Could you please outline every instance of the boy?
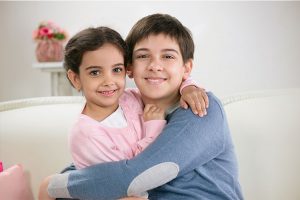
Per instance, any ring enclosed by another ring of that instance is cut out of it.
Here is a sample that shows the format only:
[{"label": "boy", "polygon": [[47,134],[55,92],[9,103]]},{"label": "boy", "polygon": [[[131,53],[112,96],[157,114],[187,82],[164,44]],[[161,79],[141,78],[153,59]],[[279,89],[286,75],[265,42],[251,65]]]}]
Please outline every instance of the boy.
[{"label": "boy", "polygon": [[168,111],[167,124],[163,131],[150,146],[133,159],[95,165],[81,170],[76,170],[69,173],[56,175],[51,178],[48,190],[51,197],[58,197],[88,199],[115,199],[127,196],[142,196],[145,192],[149,191],[149,199],[170,199],[174,200],[181,199],[243,199],[238,179],[237,162],[224,111],[220,102],[212,93],[208,93],[210,105],[206,116],[202,118],[197,117],[189,110],[185,110],[178,107],[179,101],[179,88],[181,83],[191,72],[193,65],[194,44],[189,31],[175,18],[168,15],[154,14],[143,18],[136,23],[125,40],[129,46],[130,57],[129,64],[131,75],[140,91],[144,104],[152,103]]}]

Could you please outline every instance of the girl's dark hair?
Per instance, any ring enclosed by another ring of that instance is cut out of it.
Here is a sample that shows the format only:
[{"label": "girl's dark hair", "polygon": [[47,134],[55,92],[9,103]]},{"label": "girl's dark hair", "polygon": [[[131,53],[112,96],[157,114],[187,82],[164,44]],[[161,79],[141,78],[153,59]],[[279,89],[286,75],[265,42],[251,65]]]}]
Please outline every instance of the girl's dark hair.
[{"label": "girl's dark hair", "polygon": [[194,53],[194,44],[191,33],[185,26],[183,26],[179,20],[167,14],[152,14],[141,19],[133,26],[126,39],[127,44],[129,49],[129,54],[128,61],[131,65],[132,61],[132,56],[135,45],[141,40],[153,34],[156,35],[162,33],[168,36],[177,41],[184,61],[185,63],[189,59],[193,59]]},{"label": "girl's dark hair", "polygon": [[88,28],[83,30],[79,32],[70,39],[67,44],[65,48],[64,61],[64,67],[67,72],[70,68],[75,73],[79,74],[79,68],[81,64],[82,60],[83,54],[88,51],[92,51],[96,50],[102,46],[107,43],[114,45],[123,53],[124,59],[124,65],[127,66],[128,50],[127,46],[125,42],[119,33],[114,30],[107,27],[98,27],[96,28]]}]

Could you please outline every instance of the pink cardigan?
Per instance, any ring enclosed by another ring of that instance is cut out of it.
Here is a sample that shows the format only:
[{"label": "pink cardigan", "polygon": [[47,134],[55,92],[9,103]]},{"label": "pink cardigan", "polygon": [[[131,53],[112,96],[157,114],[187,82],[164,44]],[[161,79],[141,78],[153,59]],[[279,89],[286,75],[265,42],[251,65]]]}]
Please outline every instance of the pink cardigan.
[{"label": "pink cardigan", "polygon": [[165,120],[152,120],[145,122],[143,120],[143,110],[144,106],[141,100],[140,95],[137,89],[127,89],[121,97],[119,103],[124,113],[127,123],[127,127],[121,128],[113,128],[102,125],[97,121],[84,114],[80,114],[78,121],[74,125],[69,136],[69,145],[74,164],[78,169],[86,167],[97,163],[115,161],[132,158],[142,151],[160,134],[166,122]]}]

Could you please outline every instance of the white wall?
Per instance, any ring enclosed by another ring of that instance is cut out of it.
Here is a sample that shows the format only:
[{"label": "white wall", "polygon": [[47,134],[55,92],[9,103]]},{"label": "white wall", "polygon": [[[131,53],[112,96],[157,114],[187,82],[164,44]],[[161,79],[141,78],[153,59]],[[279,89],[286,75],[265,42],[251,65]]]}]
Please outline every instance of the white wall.
[{"label": "white wall", "polygon": [[98,2],[0,2],[0,101],[31,97],[50,96],[50,74],[32,68],[32,64],[36,62],[34,53],[36,44],[32,41],[32,31],[37,28],[40,21],[50,19],[67,30],[71,36],[78,31],[89,26],[105,25],[116,29],[125,37],[132,25],[143,16],[159,12],[168,13],[176,17],[192,31],[196,45],[194,76],[203,86],[222,96],[243,91],[263,89],[300,87],[300,27],[300,2],[238,2],[154,1],[150,2],[130,1],[118,1],[107,2],[102,1]]}]

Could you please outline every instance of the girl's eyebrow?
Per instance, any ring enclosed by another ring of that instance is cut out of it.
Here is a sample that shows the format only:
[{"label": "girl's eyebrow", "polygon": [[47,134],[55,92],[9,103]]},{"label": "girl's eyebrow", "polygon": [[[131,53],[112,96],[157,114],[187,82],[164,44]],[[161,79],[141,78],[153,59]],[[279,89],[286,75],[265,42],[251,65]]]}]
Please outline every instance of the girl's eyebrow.
[{"label": "girl's eyebrow", "polygon": [[118,66],[124,66],[124,63],[117,63],[113,65],[113,67]]},{"label": "girl's eyebrow", "polygon": [[[84,69],[86,70],[97,69],[101,69],[104,67],[100,66],[89,66]],[[117,63],[113,65],[112,66],[112,67],[123,66],[124,66],[124,63]]]},{"label": "girl's eyebrow", "polygon": [[98,69],[102,69],[104,67],[100,66],[89,66],[85,68],[85,70]]}]

